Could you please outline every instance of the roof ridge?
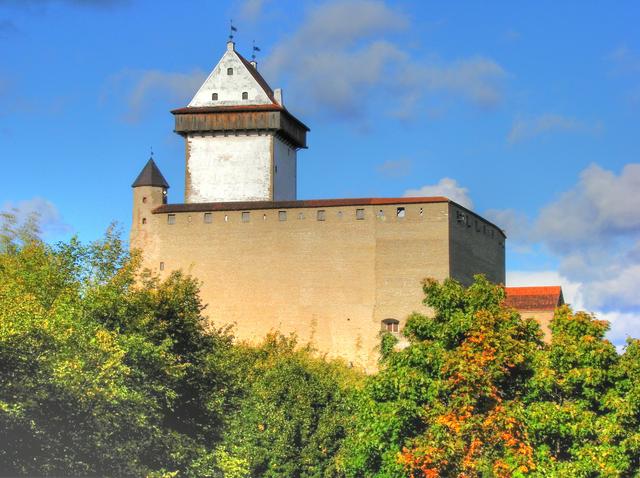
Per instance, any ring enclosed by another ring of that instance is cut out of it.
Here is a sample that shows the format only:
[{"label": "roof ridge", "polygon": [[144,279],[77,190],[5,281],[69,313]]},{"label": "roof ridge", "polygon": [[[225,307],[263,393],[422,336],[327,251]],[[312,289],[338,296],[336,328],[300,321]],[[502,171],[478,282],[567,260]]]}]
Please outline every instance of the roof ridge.
[{"label": "roof ridge", "polygon": [[242,56],[239,52],[234,49],[233,51],[238,57],[259,85],[265,92],[269,98],[274,104],[278,104],[275,99],[273,90],[264,78],[252,64]]}]

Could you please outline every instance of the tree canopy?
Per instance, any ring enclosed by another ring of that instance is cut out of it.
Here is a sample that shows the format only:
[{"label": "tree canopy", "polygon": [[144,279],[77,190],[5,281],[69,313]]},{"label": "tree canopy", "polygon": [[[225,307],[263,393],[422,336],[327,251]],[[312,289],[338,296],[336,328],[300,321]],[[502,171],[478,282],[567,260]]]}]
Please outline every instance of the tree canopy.
[{"label": "tree canopy", "polygon": [[424,282],[425,311],[409,316],[401,336],[381,334],[379,372],[366,376],[338,361],[329,361],[298,340],[274,332],[257,345],[235,343],[232,328],[218,329],[208,321],[198,294],[199,282],[177,271],[162,280],[142,270],[137,255],[129,253],[113,227],[101,240],[85,245],[76,239],[53,245],[40,241],[35,220],[19,225],[12,215],[3,214],[0,233],[0,476],[113,476],[245,478],[250,477],[339,478],[565,476],[640,477],[640,341],[630,338],[622,354],[604,337],[609,325],[586,313],[559,307],[551,324],[552,340],[546,344],[537,323],[504,306],[504,288],[479,276],[468,289],[453,280]]}]

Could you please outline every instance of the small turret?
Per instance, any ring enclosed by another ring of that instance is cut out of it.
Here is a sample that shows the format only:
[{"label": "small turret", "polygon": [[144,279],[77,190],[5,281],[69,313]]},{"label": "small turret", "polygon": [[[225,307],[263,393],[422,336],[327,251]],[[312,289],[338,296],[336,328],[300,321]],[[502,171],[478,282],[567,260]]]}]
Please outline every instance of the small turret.
[{"label": "small turret", "polygon": [[169,185],[152,158],[150,158],[132,185],[133,191],[133,220],[131,230],[130,240],[132,248],[144,249],[147,244],[148,230],[151,226],[152,216],[153,209],[167,203],[167,192]]}]

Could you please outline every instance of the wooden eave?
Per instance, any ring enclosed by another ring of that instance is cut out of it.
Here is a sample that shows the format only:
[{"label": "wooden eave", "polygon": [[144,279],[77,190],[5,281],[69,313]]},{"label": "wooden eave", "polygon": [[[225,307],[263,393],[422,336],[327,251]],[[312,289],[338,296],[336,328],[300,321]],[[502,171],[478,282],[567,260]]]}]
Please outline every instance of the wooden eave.
[{"label": "wooden eave", "polygon": [[175,116],[175,132],[182,135],[193,133],[202,133],[216,131],[227,132],[256,130],[261,131],[277,131],[298,148],[306,148],[306,133],[311,130],[279,104],[267,104],[265,105],[248,105],[205,107],[189,107],[177,109],[170,112]]}]

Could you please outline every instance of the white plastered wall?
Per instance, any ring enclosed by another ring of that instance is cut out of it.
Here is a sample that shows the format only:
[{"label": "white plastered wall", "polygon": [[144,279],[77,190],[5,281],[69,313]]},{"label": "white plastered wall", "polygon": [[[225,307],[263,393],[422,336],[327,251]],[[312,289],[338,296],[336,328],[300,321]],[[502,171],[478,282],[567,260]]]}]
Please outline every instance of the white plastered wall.
[{"label": "white plastered wall", "polygon": [[[233,44],[229,44],[226,52],[190,102],[189,107],[224,106],[268,104],[273,102],[255,79],[233,49]],[[248,100],[242,99],[242,92],[248,92]],[[212,93],[217,93],[218,100],[212,100]],[[233,74],[228,76],[227,69],[233,69]]]},{"label": "white plastered wall", "polygon": [[296,175],[297,159],[297,150],[292,146],[287,144],[277,137],[274,137],[274,159],[275,163],[274,174],[274,200],[278,201],[289,200],[295,200],[297,197]]},{"label": "white plastered wall", "polygon": [[271,200],[271,143],[273,135],[247,135],[229,136],[209,134],[202,136],[187,136],[187,187],[184,201],[189,203]]}]

